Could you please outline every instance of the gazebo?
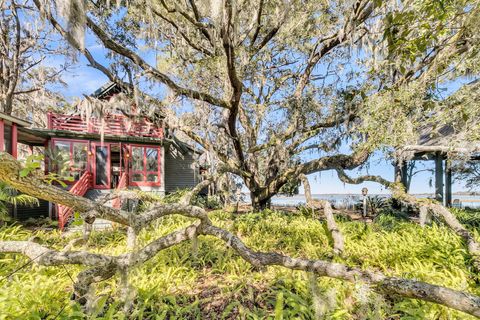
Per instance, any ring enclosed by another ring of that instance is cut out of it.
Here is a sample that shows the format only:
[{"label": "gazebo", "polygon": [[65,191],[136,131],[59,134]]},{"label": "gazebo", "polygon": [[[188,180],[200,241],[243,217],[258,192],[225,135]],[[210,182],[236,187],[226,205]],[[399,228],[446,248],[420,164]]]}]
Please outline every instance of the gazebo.
[{"label": "gazebo", "polygon": [[452,141],[457,141],[461,140],[451,126],[446,125],[437,130],[433,130],[429,128],[424,129],[416,145],[408,145],[397,151],[400,159],[405,159],[398,162],[395,167],[395,176],[397,181],[400,180],[406,187],[408,176],[407,169],[410,161],[434,161],[434,175],[435,199],[447,206],[452,206],[452,160],[454,160],[456,155],[461,155],[469,161],[476,161],[480,160],[480,141],[472,142],[471,141],[453,144]]}]

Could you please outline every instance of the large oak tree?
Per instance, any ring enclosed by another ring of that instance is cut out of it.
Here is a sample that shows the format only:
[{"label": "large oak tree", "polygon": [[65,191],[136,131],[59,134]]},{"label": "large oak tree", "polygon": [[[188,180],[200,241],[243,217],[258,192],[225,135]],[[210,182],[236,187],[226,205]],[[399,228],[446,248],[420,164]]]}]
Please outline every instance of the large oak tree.
[{"label": "large oak tree", "polygon": [[[385,146],[396,147],[404,143],[415,144],[419,131],[411,129],[431,113],[429,101],[435,101],[439,82],[446,79],[450,81],[476,71],[463,60],[471,61],[478,49],[475,20],[478,16],[478,4],[474,1],[320,1],[203,1],[198,0],[176,1],[85,2],[76,0],[61,0],[64,10],[57,16],[50,1],[35,0],[36,4],[61,35],[85,55],[92,67],[96,68],[137,97],[146,95],[157,99],[157,104],[148,103],[143,106],[147,111],[162,109],[169,128],[183,132],[220,163],[219,169],[239,176],[250,191],[253,206],[258,209],[267,206],[270,199],[287,183],[297,183],[299,175],[334,169],[353,169],[365,163],[372,151]],[[83,44],[83,27],[109,52],[109,62],[101,64]]]}]

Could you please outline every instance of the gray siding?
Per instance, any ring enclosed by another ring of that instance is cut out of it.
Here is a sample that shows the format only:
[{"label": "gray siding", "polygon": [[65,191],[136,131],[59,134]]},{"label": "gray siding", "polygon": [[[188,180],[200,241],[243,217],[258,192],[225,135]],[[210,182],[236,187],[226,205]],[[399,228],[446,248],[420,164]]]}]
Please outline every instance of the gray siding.
[{"label": "gray siding", "polygon": [[13,210],[15,210],[12,206],[12,214],[16,219],[21,220],[26,220],[30,218],[35,218],[33,219],[49,217],[49,202],[41,199],[39,199],[39,206],[34,206],[32,207],[28,206],[24,206],[18,205],[16,208],[16,212]]},{"label": "gray siding", "polygon": [[198,180],[198,173],[194,166],[194,156],[193,152],[189,151],[183,153],[177,149],[171,146],[165,149],[165,161],[164,170],[165,192],[168,193],[180,189],[191,188],[195,186]]}]

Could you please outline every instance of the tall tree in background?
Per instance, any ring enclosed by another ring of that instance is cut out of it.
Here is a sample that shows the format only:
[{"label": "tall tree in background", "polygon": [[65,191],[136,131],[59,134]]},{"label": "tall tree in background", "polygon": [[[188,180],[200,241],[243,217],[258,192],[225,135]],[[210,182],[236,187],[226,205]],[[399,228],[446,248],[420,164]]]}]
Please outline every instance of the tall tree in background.
[{"label": "tall tree in background", "polygon": [[480,164],[477,160],[477,162],[461,162],[454,165],[455,178],[459,181],[465,182],[465,186],[472,192],[478,192],[480,185]]},{"label": "tall tree in background", "polygon": [[62,65],[58,63],[68,52],[66,47],[62,43],[61,38],[52,33],[52,27],[41,20],[40,16],[32,2],[19,0],[5,0],[0,2],[0,111],[9,114],[13,114],[38,120],[40,118],[32,116],[41,114],[46,108],[55,106],[61,100],[61,96],[52,89],[52,85],[62,85],[61,74],[68,67],[68,63]]}]

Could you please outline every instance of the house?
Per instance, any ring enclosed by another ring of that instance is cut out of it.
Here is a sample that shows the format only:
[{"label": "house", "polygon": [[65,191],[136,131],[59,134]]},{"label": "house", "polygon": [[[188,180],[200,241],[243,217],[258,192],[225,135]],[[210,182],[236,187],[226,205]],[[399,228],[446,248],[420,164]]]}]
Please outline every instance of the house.
[{"label": "house", "polygon": [[[129,117],[122,114],[106,114],[100,119],[95,118],[85,119],[77,114],[48,113],[48,128],[31,128],[29,122],[0,113],[0,146],[17,158],[18,144],[24,144],[32,153],[35,146],[45,150],[45,172],[57,173],[62,177],[70,177],[65,182],[69,191],[74,194],[88,197],[93,199],[106,193],[126,188],[164,194],[180,189],[194,187],[198,182],[199,176],[195,161],[197,154],[190,146],[172,136],[167,137],[161,123],[152,123],[147,118]],[[52,204],[44,204],[37,208],[17,208],[13,214],[16,218],[23,219],[30,217],[47,216],[58,219],[60,228],[65,226],[73,214],[71,208]],[[116,93],[115,85],[108,85],[95,92],[96,97],[111,97],[112,91]],[[118,198],[111,204],[115,207],[122,206]]]}]

